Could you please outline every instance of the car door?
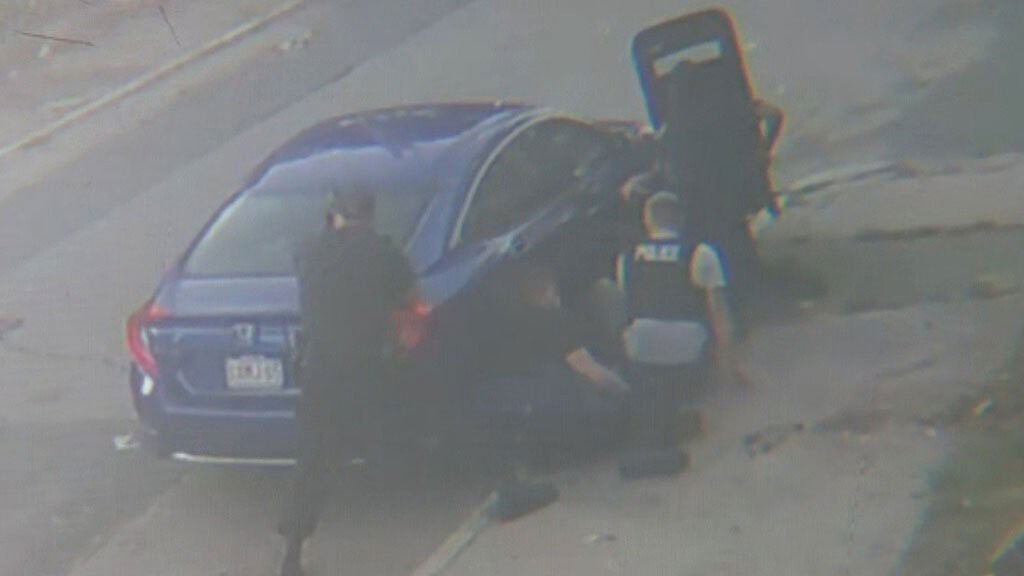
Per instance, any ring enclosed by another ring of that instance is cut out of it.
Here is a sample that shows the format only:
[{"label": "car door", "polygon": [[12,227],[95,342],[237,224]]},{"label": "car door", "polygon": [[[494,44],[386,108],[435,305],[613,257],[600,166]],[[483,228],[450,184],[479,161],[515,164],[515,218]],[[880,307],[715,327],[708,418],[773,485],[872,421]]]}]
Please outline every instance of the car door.
[{"label": "car door", "polygon": [[590,124],[570,118],[542,115],[520,126],[494,148],[470,180],[470,186],[453,226],[445,256],[421,280],[421,286],[432,302],[443,302],[460,293],[499,263],[530,251],[574,218],[601,201],[600,196],[583,189],[580,172],[591,161],[609,153],[619,136]]},{"label": "car door", "polygon": [[614,135],[584,122],[563,117],[546,117],[527,124],[509,138],[481,169],[469,194],[452,239],[453,246],[463,246],[485,243],[495,243],[503,249],[516,253],[528,251],[573,217],[590,199],[581,180],[582,171],[592,161],[605,155],[613,144]]}]

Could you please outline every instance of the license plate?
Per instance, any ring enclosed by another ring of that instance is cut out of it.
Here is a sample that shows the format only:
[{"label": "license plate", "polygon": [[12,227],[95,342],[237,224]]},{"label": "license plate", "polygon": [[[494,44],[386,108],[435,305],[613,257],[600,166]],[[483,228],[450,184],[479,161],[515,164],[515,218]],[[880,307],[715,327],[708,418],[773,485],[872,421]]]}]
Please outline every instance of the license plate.
[{"label": "license plate", "polygon": [[259,356],[245,356],[226,359],[226,383],[228,389],[237,390],[266,390],[279,389],[283,387],[283,373],[282,362],[276,359]]}]

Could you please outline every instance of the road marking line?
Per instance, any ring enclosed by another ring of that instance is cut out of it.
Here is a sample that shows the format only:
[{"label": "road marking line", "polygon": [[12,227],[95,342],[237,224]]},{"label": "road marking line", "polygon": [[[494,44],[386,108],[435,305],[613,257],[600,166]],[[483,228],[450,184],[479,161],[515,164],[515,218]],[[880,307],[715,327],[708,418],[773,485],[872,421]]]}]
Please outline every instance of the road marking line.
[{"label": "road marking line", "polygon": [[[208,43],[196,50],[147,73],[103,96],[79,108],[46,126],[27,135],[19,140],[0,148],[0,160],[16,151],[33,146],[51,137],[57,132],[82,120],[118,101],[177,71],[185,66],[218,50],[290,13],[304,4],[305,0],[290,0],[267,14],[247,22]],[[0,196],[0,201],[6,199]]]},{"label": "road marking line", "polygon": [[441,544],[437,550],[414,570],[411,576],[439,576],[465,551],[490,523],[490,515],[497,501],[497,492],[492,492],[471,514],[467,520],[460,526]]}]

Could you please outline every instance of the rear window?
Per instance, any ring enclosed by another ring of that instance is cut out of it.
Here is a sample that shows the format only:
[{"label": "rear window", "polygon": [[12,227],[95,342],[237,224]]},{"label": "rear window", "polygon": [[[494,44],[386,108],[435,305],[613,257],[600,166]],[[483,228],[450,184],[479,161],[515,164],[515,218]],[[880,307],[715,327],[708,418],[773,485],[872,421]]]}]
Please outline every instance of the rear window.
[{"label": "rear window", "polygon": [[[193,249],[184,267],[184,274],[191,276],[284,276],[295,274],[295,257],[302,244],[323,229],[328,198],[322,186],[305,190],[261,190],[241,195],[221,212]],[[431,195],[407,191],[400,193],[381,191],[377,195],[375,228],[398,243],[404,243],[414,230]]]}]

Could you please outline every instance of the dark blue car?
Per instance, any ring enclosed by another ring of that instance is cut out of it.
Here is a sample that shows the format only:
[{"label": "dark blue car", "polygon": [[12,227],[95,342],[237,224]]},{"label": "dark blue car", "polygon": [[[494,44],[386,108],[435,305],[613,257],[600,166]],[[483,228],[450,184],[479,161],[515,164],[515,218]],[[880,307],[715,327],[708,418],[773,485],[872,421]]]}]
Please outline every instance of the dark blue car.
[{"label": "dark blue car", "polygon": [[243,185],[209,221],[144,306],[129,318],[127,339],[132,356],[131,393],[148,438],[162,456],[201,460],[287,459],[294,449],[293,410],[300,391],[292,367],[299,331],[295,256],[299,245],[322,228],[329,185],[351,179],[372,184],[377,196],[377,227],[405,249],[419,277],[425,302],[403,316],[413,334],[428,327],[421,359],[424,373],[438,374],[438,365],[455,366],[473,350],[473,325],[480,312],[469,305],[495,273],[514,260],[545,255],[580,286],[606,272],[616,248],[610,237],[605,208],[615,205],[615,186],[584,184],[597,159],[613,157],[624,144],[623,123],[590,123],[529,106],[488,103],[409,106],[349,115],[319,123],[281,147],[254,170]]}]

